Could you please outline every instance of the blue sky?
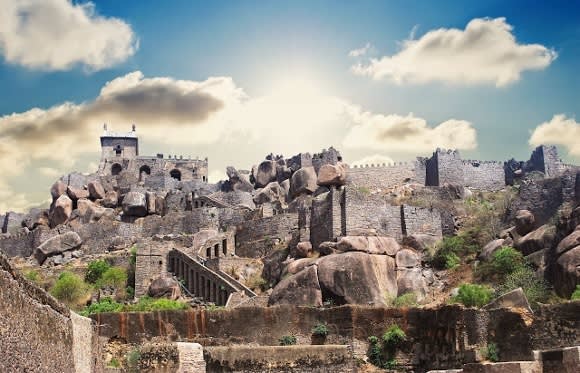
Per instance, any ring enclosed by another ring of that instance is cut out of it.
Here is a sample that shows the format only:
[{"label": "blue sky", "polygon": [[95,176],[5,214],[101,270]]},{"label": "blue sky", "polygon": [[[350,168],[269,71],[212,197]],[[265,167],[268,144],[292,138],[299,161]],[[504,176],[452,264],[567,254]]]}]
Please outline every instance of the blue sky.
[{"label": "blue sky", "polygon": [[[443,145],[457,145],[466,158],[504,160],[508,158],[527,159],[533,145],[539,141],[557,144],[565,161],[580,163],[579,89],[580,43],[580,1],[288,1],[95,1],[90,10],[84,1],[47,0],[36,8],[34,0],[29,7],[4,14],[29,23],[0,31],[0,79],[4,93],[0,102],[0,132],[9,145],[0,146],[1,168],[10,167],[11,152],[27,149],[17,157],[26,167],[6,173],[0,184],[2,188],[0,210],[37,204],[48,196],[48,188],[57,175],[75,168],[89,172],[98,160],[98,124],[105,121],[120,131],[135,121],[141,137],[141,152],[208,156],[216,178],[228,164],[247,169],[271,151],[288,155],[335,145],[351,163],[364,158],[406,160],[430,153],[440,137]],[[137,108],[121,107],[117,101],[100,107],[98,96],[105,85],[117,78],[121,89],[145,89],[156,84],[205,92],[223,102],[222,108],[188,121],[170,110],[157,118],[135,115]],[[421,65],[434,49],[424,49],[402,56],[413,40],[417,49],[426,34],[442,29],[441,40],[455,32],[465,32],[468,23],[480,19],[486,43],[467,37],[469,56],[462,47],[437,44],[444,64]],[[13,128],[31,124],[40,140],[31,141]],[[396,138],[382,136],[394,128],[413,128],[412,135]],[[360,57],[349,57],[349,52],[368,44],[372,47]],[[42,17],[49,2],[56,9],[49,21]],[[25,27],[49,36],[44,40],[28,40],[36,36]],[[69,135],[84,128],[87,141]],[[517,74],[503,82],[501,76],[514,68]],[[523,51],[526,45],[537,45],[539,52]],[[40,112],[20,118],[32,108],[40,108]],[[41,46],[54,42],[54,54]],[[0,5],[11,5],[15,0],[0,0]],[[140,70],[140,77],[122,78]],[[221,77],[218,83],[206,83],[212,77]],[[453,120],[434,133],[429,130]],[[506,38],[501,35],[515,38],[512,46]],[[459,61],[474,61],[473,67]],[[59,29],[57,22],[71,27]],[[170,81],[154,80],[163,76]]]}]

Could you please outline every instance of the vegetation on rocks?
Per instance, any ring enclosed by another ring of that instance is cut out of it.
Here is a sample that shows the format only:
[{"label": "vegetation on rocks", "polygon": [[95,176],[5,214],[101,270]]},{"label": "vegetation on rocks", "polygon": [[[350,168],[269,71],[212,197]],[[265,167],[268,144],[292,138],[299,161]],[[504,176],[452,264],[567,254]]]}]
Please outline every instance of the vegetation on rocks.
[{"label": "vegetation on rocks", "polygon": [[80,314],[86,316],[93,314],[108,312],[146,312],[155,311],[178,310],[184,310],[189,308],[189,306],[186,302],[161,298],[157,299],[148,297],[141,297],[138,302],[133,304],[123,304],[116,301],[109,297],[105,297],[98,302],[96,302],[86,307]]},{"label": "vegetation on rocks", "polygon": [[488,303],[491,299],[494,292],[492,288],[486,285],[472,284],[463,284],[459,287],[458,294],[451,298],[452,302],[460,303],[468,307],[480,307]]},{"label": "vegetation on rocks", "polygon": [[293,335],[284,335],[279,339],[279,343],[281,346],[285,346],[294,345],[297,343],[297,338]]},{"label": "vegetation on rocks", "polygon": [[575,291],[572,293],[571,300],[580,300],[580,285],[577,285]]},{"label": "vegetation on rocks", "polygon": [[70,307],[75,306],[84,298],[88,297],[90,288],[77,274],[66,271],[61,273],[58,279],[50,290],[50,292],[54,297],[70,306]]}]

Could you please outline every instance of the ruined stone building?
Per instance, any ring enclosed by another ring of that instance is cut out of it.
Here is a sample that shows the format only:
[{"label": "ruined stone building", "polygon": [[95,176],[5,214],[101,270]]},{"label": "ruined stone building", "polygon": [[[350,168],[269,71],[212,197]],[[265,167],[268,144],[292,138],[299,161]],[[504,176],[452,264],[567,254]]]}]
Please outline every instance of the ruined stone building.
[{"label": "ruined stone building", "polygon": [[129,173],[135,176],[139,181],[143,181],[152,176],[158,178],[170,177],[179,181],[188,181],[192,180],[204,182],[207,182],[208,172],[208,159],[195,159],[183,158],[183,156],[169,155],[166,159],[164,154],[159,153],[155,156],[143,156],[139,155],[139,139],[136,133],[136,128],[134,124],[131,132],[117,132],[109,131],[104,124],[104,131],[100,138],[101,148],[101,158],[98,171],[100,175],[118,175],[123,172]]}]

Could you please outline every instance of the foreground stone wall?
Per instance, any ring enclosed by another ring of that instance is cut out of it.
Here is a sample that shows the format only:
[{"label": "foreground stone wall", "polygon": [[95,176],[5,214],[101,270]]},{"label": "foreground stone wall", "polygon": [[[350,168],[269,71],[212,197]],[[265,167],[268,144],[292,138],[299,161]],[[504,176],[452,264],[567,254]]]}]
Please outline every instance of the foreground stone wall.
[{"label": "foreground stone wall", "polygon": [[0,362],[0,372],[97,372],[101,369],[97,359],[100,356],[96,337],[89,319],[83,318],[77,315],[71,315],[70,311],[42,290],[25,280],[12,269],[4,256],[0,256],[0,349],[3,353]]},{"label": "foreground stone wall", "polygon": [[204,350],[204,357],[207,363],[207,371],[215,373],[227,372],[244,373],[260,372],[303,373],[349,373],[354,371],[355,366],[352,354],[348,347],[343,345],[318,345],[316,346],[242,346],[220,347],[209,347]]},{"label": "foreground stone wall", "polygon": [[222,346],[234,344],[249,344],[267,346],[278,345],[280,338],[285,335],[295,335],[299,345],[312,345],[312,328],[319,323],[325,323],[329,331],[325,344],[351,345],[355,357],[361,357],[367,353],[369,335],[381,336],[390,325],[397,324],[406,332],[408,339],[397,359],[419,371],[438,369],[458,368],[464,363],[477,360],[478,353],[489,341],[497,344],[501,352],[500,357],[502,361],[532,359],[530,352],[535,349],[576,345],[580,344],[580,302],[542,307],[533,318],[505,309],[490,312],[453,306],[446,306],[433,309],[392,309],[376,307],[351,305],[324,309],[319,308],[286,306],[266,307],[245,307],[215,311],[196,310],[185,312],[171,312],[112,314],[100,314],[92,316],[98,323],[100,336],[110,338],[117,335],[131,343],[138,343],[141,339],[162,336],[173,340],[196,342],[206,346]]}]

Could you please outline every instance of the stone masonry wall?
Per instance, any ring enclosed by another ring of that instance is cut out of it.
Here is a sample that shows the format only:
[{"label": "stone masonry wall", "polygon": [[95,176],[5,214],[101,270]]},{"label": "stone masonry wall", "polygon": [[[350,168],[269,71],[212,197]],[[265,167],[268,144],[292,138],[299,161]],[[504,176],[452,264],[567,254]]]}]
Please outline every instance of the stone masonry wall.
[{"label": "stone masonry wall", "polygon": [[580,335],[576,332],[580,327],[580,301],[558,305],[542,306],[531,319],[525,315],[505,309],[487,311],[457,306],[445,306],[428,309],[393,309],[355,305],[326,308],[285,306],[267,307],[245,307],[216,311],[195,310],[184,312],[161,312],[137,314],[100,314],[92,316],[100,326],[100,335],[109,338],[116,335],[134,343],[143,337],[159,336],[181,341],[197,342],[203,345],[224,346],[234,344],[248,344],[266,346],[278,345],[278,339],[285,335],[295,335],[299,346],[310,345],[312,341],[312,328],[319,323],[326,323],[329,333],[325,341],[327,345],[350,345],[355,357],[363,357],[367,353],[369,335],[381,336],[390,325],[398,324],[405,332],[409,340],[401,346],[401,353],[396,356],[400,364],[419,372],[435,369],[459,368],[463,363],[475,361],[480,350],[490,342],[497,343],[504,361],[523,359],[531,360],[531,349],[546,349],[580,344]]},{"label": "stone masonry wall", "polygon": [[298,238],[298,213],[285,213],[257,220],[249,220],[239,225],[236,234],[236,253],[238,256],[256,258],[266,255],[276,246],[280,244],[288,243]]},{"label": "stone masonry wall", "polygon": [[435,209],[423,208],[404,205],[401,207],[403,219],[403,235],[407,236],[415,234],[427,234],[441,238],[442,236],[442,230],[441,215],[439,211]]},{"label": "stone masonry wall", "polygon": [[505,187],[505,174],[504,167],[502,162],[488,161],[474,161],[470,160],[468,161],[463,161],[464,186],[469,188],[490,191],[494,191],[502,189]]},{"label": "stone masonry wall", "polygon": [[[0,364],[0,372],[40,372],[44,373],[88,371],[99,372],[101,367],[97,363],[98,349],[92,328],[83,318],[78,317],[72,323],[70,311],[42,290],[24,279],[13,270],[4,256],[0,256],[0,351],[4,351]],[[80,353],[89,353],[82,357]]]},{"label": "stone masonry wall", "polygon": [[399,240],[402,239],[401,214],[400,207],[387,204],[384,198],[367,194],[356,190],[357,189],[347,187],[345,190],[345,208],[346,214],[345,229],[345,235],[350,235],[354,232],[361,229],[374,229],[380,235],[389,235]]},{"label": "stone masonry wall", "polygon": [[204,352],[204,356],[207,361],[207,370],[216,373],[224,372],[245,373],[279,372],[284,373],[296,372],[303,373],[352,373],[355,368],[355,362],[348,347],[343,345],[313,345],[309,346],[240,346],[218,347],[207,347]]},{"label": "stone masonry wall", "polygon": [[415,181],[416,177],[415,170],[415,163],[411,162],[407,163],[400,162],[393,165],[368,165],[356,167],[350,167],[347,172],[347,183],[356,188],[366,188],[372,191],[381,190],[385,190],[408,182]]}]

